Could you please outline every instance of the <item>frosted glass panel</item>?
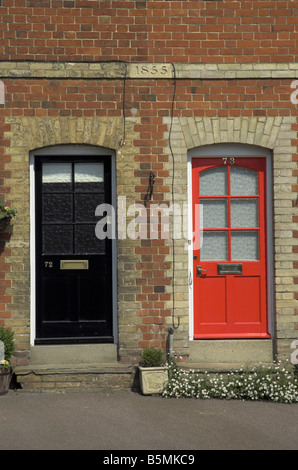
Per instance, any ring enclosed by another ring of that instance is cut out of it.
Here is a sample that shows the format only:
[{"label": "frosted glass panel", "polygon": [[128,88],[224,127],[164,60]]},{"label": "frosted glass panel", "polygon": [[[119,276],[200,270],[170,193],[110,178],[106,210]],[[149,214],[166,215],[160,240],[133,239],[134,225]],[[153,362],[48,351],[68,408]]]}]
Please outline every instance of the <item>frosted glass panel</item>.
[{"label": "frosted glass panel", "polygon": [[206,170],[200,173],[199,183],[200,191],[200,195],[206,196],[209,195],[227,195],[227,169],[224,167],[211,168],[213,169]]},{"label": "frosted glass panel", "polygon": [[258,231],[239,231],[231,233],[231,256],[233,261],[240,260],[259,260],[259,253],[258,244],[259,246],[258,237]]},{"label": "frosted glass panel", "polygon": [[202,247],[200,251],[200,260],[228,260],[228,239],[227,232],[223,232],[217,231],[218,232],[203,231],[203,242]]},{"label": "frosted glass panel", "polygon": [[66,192],[71,190],[72,182],[72,167],[70,163],[57,163],[43,163],[42,168],[42,188],[43,192]]},{"label": "frosted glass panel", "polygon": [[76,163],[74,172],[75,190],[78,192],[99,192],[104,190],[103,184],[104,180],[104,163]]},{"label": "frosted glass panel", "polygon": [[256,171],[245,168],[232,166],[230,170],[231,170],[230,177],[231,191],[231,195],[258,195],[258,174]]},{"label": "frosted glass panel", "polygon": [[76,164],[75,165],[75,182],[78,183],[99,182],[103,182],[104,180],[104,172],[103,163],[78,163]]},{"label": "frosted glass panel", "polygon": [[240,227],[244,228],[249,227],[258,227],[258,199],[236,199],[231,201],[231,227],[235,228]]},{"label": "frosted glass panel", "polygon": [[201,199],[200,202],[203,206],[203,228],[223,228],[227,227],[227,201],[224,199]]},{"label": "frosted glass panel", "polygon": [[42,168],[42,183],[71,183],[71,164],[65,163],[43,163]]}]

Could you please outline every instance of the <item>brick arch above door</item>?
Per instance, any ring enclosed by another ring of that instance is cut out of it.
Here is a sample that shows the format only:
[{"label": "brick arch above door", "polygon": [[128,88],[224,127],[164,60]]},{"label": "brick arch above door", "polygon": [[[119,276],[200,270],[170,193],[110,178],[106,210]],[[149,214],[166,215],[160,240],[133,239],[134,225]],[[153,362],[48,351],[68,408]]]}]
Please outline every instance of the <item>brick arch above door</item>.
[{"label": "brick arch above door", "polygon": [[[271,149],[276,149],[277,139],[285,138],[289,138],[289,133],[293,133],[293,138],[295,138],[296,132],[292,130],[292,124],[295,124],[295,118],[291,117],[240,117],[199,117],[195,118],[179,117],[173,120],[171,136],[173,150],[178,151],[184,149],[190,150],[190,149],[204,145],[220,143],[239,143],[255,145]],[[167,124],[170,118],[166,118]]]},{"label": "brick arch above door", "polygon": [[8,118],[7,122],[11,127],[11,131],[7,133],[7,138],[17,137],[19,144],[14,142],[13,148],[22,146],[31,150],[36,148],[53,145],[66,144],[85,144],[101,146],[108,148],[115,149],[119,148],[119,141],[121,140],[123,132],[123,119],[119,117],[106,118],[58,117],[19,117],[15,118]]},{"label": "brick arch above door", "polygon": [[30,218],[29,209],[30,178],[29,173],[29,155],[31,151],[51,146],[75,144],[86,145],[91,145],[113,150],[117,152],[116,161],[117,185],[121,185],[124,194],[130,195],[131,191],[131,182],[124,179],[122,169],[128,167],[133,173],[134,155],[138,150],[132,143],[137,136],[129,122],[127,126],[126,146],[119,148],[119,143],[123,136],[123,119],[119,117],[104,118],[58,117],[32,117],[17,116],[4,119],[8,129],[4,134],[4,138],[10,144],[6,151],[7,156],[4,168],[11,174],[4,178],[3,186],[9,191],[11,204],[20,207],[20,194],[22,194],[22,200],[27,202],[18,214],[18,220],[26,230],[26,234],[22,234],[22,242],[29,239],[27,230]]}]

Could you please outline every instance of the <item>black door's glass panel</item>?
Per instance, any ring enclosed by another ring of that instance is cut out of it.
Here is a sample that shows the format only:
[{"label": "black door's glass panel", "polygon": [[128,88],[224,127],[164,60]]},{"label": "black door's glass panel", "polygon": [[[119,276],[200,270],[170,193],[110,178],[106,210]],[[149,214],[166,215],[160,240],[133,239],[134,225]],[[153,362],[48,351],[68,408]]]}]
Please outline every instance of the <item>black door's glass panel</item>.
[{"label": "black door's glass panel", "polygon": [[105,254],[105,240],[101,240],[96,237],[95,232],[95,225],[75,225],[75,248],[76,254]]},{"label": "black door's glass panel", "polygon": [[43,225],[42,230],[42,250],[43,254],[73,254],[73,229],[72,225]]},{"label": "black door's glass panel", "polygon": [[55,162],[53,163],[43,163],[42,168],[42,192],[66,192],[72,190],[72,163],[63,163]]},{"label": "black door's glass panel", "polygon": [[103,163],[75,163],[74,168],[74,185],[75,191],[82,192],[102,192],[104,189],[104,167]]},{"label": "black door's glass panel", "polygon": [[97,206],[105,202],[105,197],[104,193],[100,194],[96,194],[92,193],[92,194],[74,194],[75,208],[75,222],[98,222],[99,218],[95,216],[95,211]]},{"label": "black door's glass panel", "polygon": [[55,194],[47,193],[42,195],[42,222],[73,222],[73,198],[72,194]]},{"label": "black door's glass panel", "polygon": [[80,183],[76,183],[74,184],[74,188],[76,192],[95,192],[100,193],[98,192],[103,192],[104,188],[104,184],[101,182],[98,183],[94,182],[86,183],[82,182]]}]

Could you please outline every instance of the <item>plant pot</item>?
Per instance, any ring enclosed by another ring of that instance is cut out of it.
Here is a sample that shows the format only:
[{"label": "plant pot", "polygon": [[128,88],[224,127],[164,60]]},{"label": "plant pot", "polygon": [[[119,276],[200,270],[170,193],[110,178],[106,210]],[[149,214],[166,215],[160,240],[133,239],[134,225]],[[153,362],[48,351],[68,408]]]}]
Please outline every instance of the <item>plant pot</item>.
[{"label": "plant pot", "polygon": [[5,229],[9,226],[10,222],[11,219],[6,217],[1,219],[0,220],[0,230],[4,230]]},{"label": "plant pot", "polygon": [[139,366],[139,374],[141,391],[144,395],[161,394],[168,380],[168,366],[158,367],[145,367]]},{"label": "plant pot", "polygon": [[9,389],[10,384],[12,377],[12,371],[7,369],[4,369],[0,370],[0,395],[3,395],[7,393]]}]

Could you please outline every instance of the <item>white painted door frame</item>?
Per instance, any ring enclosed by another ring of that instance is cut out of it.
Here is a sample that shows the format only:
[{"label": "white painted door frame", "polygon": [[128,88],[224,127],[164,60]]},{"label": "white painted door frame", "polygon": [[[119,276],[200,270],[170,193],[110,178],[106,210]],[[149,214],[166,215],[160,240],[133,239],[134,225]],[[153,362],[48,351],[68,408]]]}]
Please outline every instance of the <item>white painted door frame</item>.
[{"label": "white painted door frame", "polygon": [[[100,147],[81,144],[67,144],[65,145],[59,145],[51,147],[45,147],[31,151],[29,156],[30,174],[30,282],[30,345],[34,346],[36,334],[36,299],[35,278],[36,274],[35,261],[35,200],[35,158],[38,156],[54,156],[61,155],[66,157],[79,155],[90,156],[100,156],[104,155],[111,158],[111,189],[112,205],[116,214],[116,156],[114,151]],[[112,280],[113,310],[113,329],[114,343],[118,343],[118,323],[117,300],[117,242],[116,238],[112,240]]]}]

